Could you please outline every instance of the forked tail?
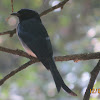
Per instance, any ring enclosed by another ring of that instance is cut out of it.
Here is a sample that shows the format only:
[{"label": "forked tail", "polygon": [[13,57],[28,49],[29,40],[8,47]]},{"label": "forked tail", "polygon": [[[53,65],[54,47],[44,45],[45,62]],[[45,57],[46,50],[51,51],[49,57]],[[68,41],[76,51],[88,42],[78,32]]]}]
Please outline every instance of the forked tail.
[{"label": "forked tail", "polygon": [[52,57],[48,59],[44,61],[44,59],[42,62],[45,67],[50,70],[56,85],[57,91],[59,92],[61,88],[62,87],[65,91],[71,95],[76,96],[78,95],[75,93],[70,89],[66,86],[58,70],[57,69],[53,58]]}]

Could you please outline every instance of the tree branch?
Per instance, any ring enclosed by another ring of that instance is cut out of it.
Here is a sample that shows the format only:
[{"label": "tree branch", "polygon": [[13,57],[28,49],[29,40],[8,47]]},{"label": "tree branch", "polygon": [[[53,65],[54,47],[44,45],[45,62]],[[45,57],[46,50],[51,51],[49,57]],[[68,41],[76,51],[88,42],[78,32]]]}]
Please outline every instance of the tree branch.
[{"label": "tree branch", "polygon": [[[56,9],[61,7],[62,10],[63,6],[70,0],[65,0],[56,5],[44,11],[40,14],[40,17],[49,13],[50,12],[51,12]],[[4,32],[1,32],[0,35],[4,35],[9,34],[11,38],[16,32],[16,29],[13,30],[8,31]]]},{"label": "tree branch", "polygon": [[[79,60],[84,60],[93,59],[97,59],[95,58],[96,56],[99,57],[97,55],[99,54],[100,56],[100,53],[92,53],[90,54],[76,54],[72,55],[62,56],[55,57],[55,60],[58,61],[63,61],[74,60],[78,59]],[[3,78],[0,80],[0,85],[1,85],[8,79],[13,76],[20,71],[26,68],[30,65],[34,63],[39,62],[39,60],[37,58],[31,57],[32,60],[31,60],[18,68],[12,71]],[[24,52],[23,51],[17,50],[17,54],[18,52],[19,56],[28,57],[30,56],[28,55]],[[99,63],[94,70],[95,71],[90,72],[93,74],[91,75],[95,75],[95,72],[98,74],[96,71],[98,71],[99,71],[100,70],[100,69],[98,70],[98,68],[97,68],[99,64],[99,66],[100,67],[100,62]],[[16,50],[14,51],[15,50],[12,50],[12,51],[14,55]],[[93,84],[93,82],[95,78],[94,77],[91,81]],[[21,51],[22,52],[22,56],[21,53]],[[87,89],[89,90],[91,88]],[[9,50],[11,49],[6,49]],[[83,99],[86,100],[88,99]],[[88,86],[90,87],[92,86]]]},{"label": "tree branch", "polygon": [[90,94],[90,88],[92,92],[92,90],[94,85],[94,83],[100,70],[100,59],[97,64],[93,70],[91,72],[91,77],[87,88],[84,96],[83,100],[89,100],[91,92]]},{"label": "tree branch", "polygon": [[47,14],[52,11],[56,9],[61,7],[62,10],[63,6],[70,0],[65,0],[56,5],[44,11],[40,14],[40,17]]},{"label": "tree branch", "polygon": [[30,65],[36,62],[33,61],[35,60],[30,60],[30,61],[26,63],[18,68],[10,72],[10,73],[0,80],[0,86],[8,79],[13,76],[20,71],[26,68]]},{"label": "tree branch", "polygon": [[[100,52],[95,52],[97,53],[92,53],[78,54],[68,55],[64,56],[60,56],[54,57],[55,59],[55,61],[64,61],[75,60],[73,61],[78,60],[85,60],[96,59],[100,59]],[[39,62],[40,61],[36,58],[29,55],[25,52],[21,50],[16,49],[18,50],[14,50],[0,46],[0,51],[1,51],[12,54],[17,55],[31,59],[34,59],[35,62]]]},{"label": "tree branch", "polygon": [[[38,59],[28,55],[28,54],[21,50],[16,49],[18,50],[14,50],[3,47],[0,46],[0,51],[1,51],[12,54],[17,55],[31,59],[31,60],[18,68],[14,70],[7,75],[2,79],[0,81],[0,85],[1,85],[8,79],[20,71],[26,68],[30,65],[34,63],[39,62],[39,60]],[[64,61],[75,60],[73,61],[78,60],[85,60],[96,59],[100,59],[100,52],[96,52],[98,53],[92,53],[82,54],[78,54],[70,55],[62,56],[54,57],[55,59],[55,61]],[[92,71],[91,73],[93,73]]]},{"label": "tree branch", "polygon": [[8,35],[6,34],[10,35],[11,38],[16,32],[16,29],[14,29],[9,31],[3,32],[1,32],[0,35]]}]

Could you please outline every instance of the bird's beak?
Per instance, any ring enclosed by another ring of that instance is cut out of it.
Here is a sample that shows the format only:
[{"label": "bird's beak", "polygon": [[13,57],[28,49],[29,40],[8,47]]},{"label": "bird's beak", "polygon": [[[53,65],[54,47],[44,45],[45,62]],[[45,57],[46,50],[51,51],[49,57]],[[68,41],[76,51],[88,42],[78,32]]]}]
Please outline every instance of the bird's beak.
[{"label": "bird's beak", "polygon": [[18,13],[12,13],[11,15],[19,17],[21,15]]}]

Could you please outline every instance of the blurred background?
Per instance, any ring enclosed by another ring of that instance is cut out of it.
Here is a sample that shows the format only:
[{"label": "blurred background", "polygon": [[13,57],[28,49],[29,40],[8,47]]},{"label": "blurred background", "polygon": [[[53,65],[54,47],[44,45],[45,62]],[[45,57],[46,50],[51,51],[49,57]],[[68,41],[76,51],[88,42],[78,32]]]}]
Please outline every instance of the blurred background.
[{"label": "blurred background", "polygon": [[[68,0],[70,1],[66,4],[62,10],[60,8],[53,11],[44,16],[41,17],[43,23],[47,30],[51,40],[53,48],[54,54],[54,56],[63,56],[65,55],[76,54],[94,52],[99,52],[100,50],[100,40],[99,35],[100,37],[100,1],[98,0]],[[50,72],[46,70],[42,64],[41,63],[37,63],[32,65],[24,70],[18,73],[4,83],[0,88],[0,100],[82,100],[84,94],[90,78],[90,73],[92,70],[96,65],[98,61],[99,60],[90,60],[86,61],[81,61],[77,63],[73,61],[56,62],[57,67],[59,70],[65,82],[74,92],[78,94],[78,96],[77,97],[73,97],[69,95],[62,89],[61,90],[58,94],[52,77]],[[23,8],[27,8],[36,10],[39,14],[40,13],[49,8],[57,4],[63,0],[14,0],[14,10],[15,12]],[[29,59],[2,52],[0,52],[0,78],[2,78],[11,71],[16,68],[28,61],[29,61]],[[2,32],[14,29],[17,25],[18,23],[18,19],[14,17],[10,17],[9,21],[5,21],[12,11],[11,10],[11,1],[9,0],[0,0],[0,32]],[[3,36],[0,36],[0,45],[6,47],[14,49],[19,49],[23,50],[23,49],[18,39],[17,35],[15,35],[11,38],[7,35]],[[90,100],[100,100],[100,94],[96,93],[92,94]],[[95,83],[94,88],[96,89],[100,88],[100,74],[99,74]]]}]

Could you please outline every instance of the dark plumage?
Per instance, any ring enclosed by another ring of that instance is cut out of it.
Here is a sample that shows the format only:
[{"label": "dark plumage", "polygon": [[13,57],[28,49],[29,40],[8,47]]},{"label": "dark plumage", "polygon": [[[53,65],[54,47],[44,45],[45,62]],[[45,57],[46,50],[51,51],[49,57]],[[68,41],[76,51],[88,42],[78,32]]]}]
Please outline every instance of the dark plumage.
[{"label": "dark plumage", "polygon": [[62,78],[57,69],[54,61],[53,56],[52,46],[47,32],[41,21],[39,14],[35,11],[27,9],[22,9],[16,13],[12,13],[11,15],[14,15],[18,17],[19,19],[19,23],[17,28],[18,36],[24,48],[25,48],[26,52],[32,56],[34,56],[34,53],[36,57],[37,55],[37,57],[48,70],[50,70],[56,85],[58,92],[60,91],[61,87],[68,93],[75,96],[77,95],[69,89],[65,84]]}]

